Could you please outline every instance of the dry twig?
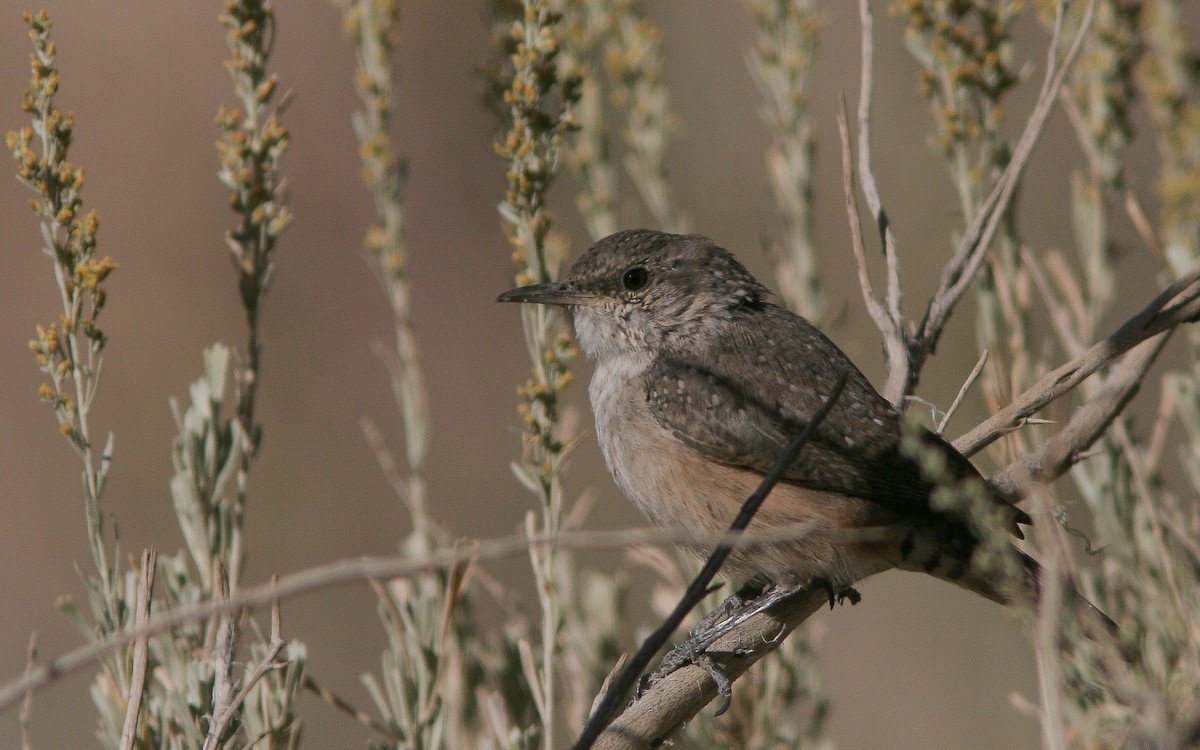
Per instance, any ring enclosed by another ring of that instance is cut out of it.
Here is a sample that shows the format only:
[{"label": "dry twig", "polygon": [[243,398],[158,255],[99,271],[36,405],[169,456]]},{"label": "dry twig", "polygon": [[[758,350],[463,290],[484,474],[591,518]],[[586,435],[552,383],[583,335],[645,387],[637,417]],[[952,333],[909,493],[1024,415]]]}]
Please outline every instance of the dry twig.
[{"label": "dry twig", "polygon": [[953,446],[965,455],[970,456],[1019,425],[1023,420],[1076,387],[1080,382],[1145,340],[1196,319],[1200,314],[1200,266],[1169,286],[1144,308],[1106,338],[1096,343],[1085,352],[1047,374],[1008,405],[955,441]]},{"label": "dry twig", "polygon": [[[148,660],[148,637],[141,637],[135,641],[132,660],[132,676],[128,696],[128,702],[119,747],[123,750],[133,750],[137,725],[142,703]],[[149,618],[156,566],[156,551],[152,548],[143,552],[134,623],[138,627],[143,627]]]}]

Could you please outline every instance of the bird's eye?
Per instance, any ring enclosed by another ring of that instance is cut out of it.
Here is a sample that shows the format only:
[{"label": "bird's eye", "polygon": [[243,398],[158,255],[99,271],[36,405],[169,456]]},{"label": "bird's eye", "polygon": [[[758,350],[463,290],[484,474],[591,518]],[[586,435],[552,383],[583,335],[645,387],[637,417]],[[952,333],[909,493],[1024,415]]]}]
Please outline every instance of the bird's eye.
[{"label": "bird's eye", "polygon": [[640,266],[633,266],[625,271],[622,276],[622,284],[625,290],[630,291],[636,291],[644,287],[648,281],[648,273],[646,269]]}]

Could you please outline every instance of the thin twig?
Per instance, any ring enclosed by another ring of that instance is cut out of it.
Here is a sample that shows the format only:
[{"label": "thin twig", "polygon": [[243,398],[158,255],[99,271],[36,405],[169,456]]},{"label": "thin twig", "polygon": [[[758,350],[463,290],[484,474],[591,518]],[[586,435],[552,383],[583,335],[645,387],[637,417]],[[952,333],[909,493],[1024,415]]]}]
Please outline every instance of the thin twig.
[{"label": "thin twig", "polygon": [[1155,231],[1136,194],[1133,190],[1126,190],[1124,196],[1124,204],[1127,214],[1145,245],[1158,264],[1164,269],[1168,267],[1164,251]]},{"label": "thin twig", "polygon": [[1109,336],[1095,344],[1082,354],[1044,376],[1009,404],[966,434],[954,441],[954,447],[969,457],[1054,400],[1067,393],[1088,377],[1143,341],[1186,322],[1191,322],[1200,312],[1200,266],[1168,287],[1144,308]]},{"label": "thin twig", "polygon": [[[572,750],[589,750],[604,730],[616,706],[695,606],[708,594],[710,584],[732,551],[735,543],[731,541],[718,544],[699,573],[695,576],[671,614],[648,636],[611,685],[591,715]],[[745,530],[770,492],[796,460],[816,428],[824,420],[839,398],[846,383],[847,375],[843,374],[819,410],[815,413],[802,432],[791,441],[751,495],[745,501],[729,528],[730,534]]]},{"label": "thin twig", "polygon": [[1104,387],[1083,406],[1078,409],[1062,430],[1042,443],[1036,450],[1022,456],[1005,468],[991,475],[989,481],[995,490],[1003,496],[1016,497],[1032,482],[1048,483],[1069,469],[1106,429],[1135,394],[1146,372],[1163,348],[1170,334],[1168,332],[1143,343],[1126,357],[1108,378]]},{"label": "thin twig", "polygon": [[143,637],[151,636],[181,625],[202,620],[231,611],[252,611],[277,600],[281,601],[297,595],[353,581],[413,576],[443,570],[476,557],[480,560],[494,560],[528,554],[529,546],[555,545],[558,549],[587,549],[620,548],[651,544],[715,544],[736,542],[745,547],[773,544],[800,538],[810,531],[804,524],[762,531],[714,534],[681,529],[648,528],[601,531],[542,533],[531,540],[525,533],[479,541],[477,546],[443,547],[424,555],[398,555],[352,558],[319,565],[280,577],[277,581],[246,588],[227,598],[178,607],[155,615],[145,624],[72,649],[33,669],[28,675],[0,684],[0,712],[13,706],[30,691],[38,689],[93,664],[98,657]]},{"label": "thin twig", "polygon": [[278,667],[274,660],[285,644],[283,640],[278,638],[276,633],[272,633],[272,640],[267,646],[267,651],[263,658],[255,667],[249,678],[244,681],[239,691],[232,701],[228,702],[224,708],[214,720],[204,746],[204,750],[214,750],[217,746],[218,739],[239,707],[244,703],[254,685],[269,671]]},{"label": "thin twig", "polygon": [[[19,713],[19,720],[22,742],[22,750],[33,750],[31,735],[31,728],[34,688],[30,687],[25,694]],[[34,631],[30,636],[27,653],[27,661],[25,674],[27,678],[33,671],[37,653],[36,647],[37,635]]]},{"label": "thin twig", "polygon": [[980,375],[988,359],[989,354],[988,350],[984,349],[972,370],[963,383],[951,404],[938,424],[936,431],[939,436],[943,433],[950,420],[960,406],[965,396]]},{"label": "thin twig", "polygon": [[[141,637],[134,642],[132,661],[132,676],[129,689],[127,708],[119,745],[120,750],[133,750],[143,695],[148,661],[148,637]],[[156,566],[156,551],[152,548],[143,551],[141,565],[141,576],[136,600],[135,625],[141,627],[145,625],[149,618]]]},{"label": "thin twig", "polygon": [[[234,685],[232,671],[236,632],[232,609],[223,609],[216,613],[216,637],[212,651],[214,663],[214,684],[212,690],[212,711],[215,718],[210,725],[202,750],[214,750],[222,741],[222,735],[229,718],[239,702],[234,701]],[[214,600],[219,603],[229,600],[228,581],[218,557],[214,577]]]},{"label": "thin twig", "polygon": [[321,700],[332,707],[348,715],[361,724],[372,729],[386,738],[393,741],[397,741],[403,738],[389,727],[375,719],[319,683],[309,675],[305,675],[303,687],[316,695]]},{"label": "thin twig", "polygon": [[951,312],[968,287],[986,256],[987,251],[1008,210],[1024,170],[1041,135],[1068,73],[1082,48],[1093,18],[1094,0],[1087,7],[1069,51],[1060,65],[1057,58],[1063,26],[1065,2],[1060,0],[1057,6],[1055,25],[1047,55],[1047,67],[1041,91],[1024,130],[1014,149],[1012,157],[973,221],[967,228],[956,253],[944,269],[938,290],[932,297],[914,342],[912,372],[908,389],[913,388],[925,359],[933,352]]},{"label": "thin twig", "polygon": [[[857,195],[854,185],[854,169],[848,130],[845,99],[842,95],[838,116],[838,125],[841,144],[843,188],[844,200],[850,228],[853,252],[856,264],[860,286],[867,311],[884,337],[885,342],[889,342],[897,335],[896,329],[883,306],[875,294],[868,270]],[[891,352],[891,344],[885,343],[885,347]]]},{"label": "thin twig", "polygon": [[870,116],[873,86],[873,19],[868,0],[859,0],[861,39],[860,88],[857,116],[858,131],[859,180],[869,210],[876,223],[885,259],[887,286],[886,294],[888,326],[882,330],[889,371],[883,395],[895,406],[901,407],[909,390],[908,384],[912,377],[912,362],[908,338],[905,334],[900,281],[897,242],[883,205],[871,165],[870,134]]}]

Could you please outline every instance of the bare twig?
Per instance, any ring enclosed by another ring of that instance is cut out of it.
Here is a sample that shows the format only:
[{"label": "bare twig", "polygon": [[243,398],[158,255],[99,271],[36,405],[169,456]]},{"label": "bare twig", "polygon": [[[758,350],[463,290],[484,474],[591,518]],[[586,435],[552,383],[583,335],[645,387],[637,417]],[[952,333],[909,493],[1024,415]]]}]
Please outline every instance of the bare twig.
[{"label": "bare twig", "polygon": [[[148,637],[141,637],[134,642],[132,661],[132,677],[129,688],[128,701],[119,747],[123,750],[133,750],[143,695],[148,661]],[[149,618],[156,566],[156,551],[152,548],[143,551],[141,566],[141,575],[136,601],[135,626],[141,627],[145,625]]]},{"label": "bare twig", "polygon": [[277,633],[273,633],[271,642],[267,646],[267,652],[248,678],[244,680],[240,690],[232,701],[228,702],[220,713],[216,716],[204,745],[204,750],[215,750],[220,737],[239,706],[244,702],[255,684],[270,670],[278,667],[274,660],[285,644],[283,640],[279,638]]},{"label": "bare twig", "polygon": [[[33,750],[30,727],[31,728],[34,688],[30,687],[26,692],[19,713],[19,720],[22,742],[22,750]],[[35,631],[30,636],[27,654],[27,663],[25,672],[26,678],[32,673],[37,654],[36,647],[37,636]]]},{"label": "bare twig", "polygon": [[[214,664],[214,684],[212,690],[212,711],[214,716],[204,743],[203,750],[214,750],[222,740],[222,736],[230,716],[238,704],[234,699],[233,660],[236,632],[232,609],[222,609],[216,613],[216,632],[215,643],[212,649]],[[218,559],[216,563],[217,570],[213,577],[215,582],[214,597],[217,603],[225,602],[229,599],[228,580]]]},{"label": "bare twig", "polygon": [[1149,304],[1109,336],[1095,344],[1082,354],[1044,376],[1012,402],[966,434],[954,441],[954,447],[967,456],[972,455],[1054,400],[1067,393],[1088,377],[1140,343],[1158,334],[1195,319],[1200,312],[1200,268],[1196,268],[1165,289]]},{"label": "bare twig", "polygon": [[648,528],[602,531],[543,533],[533,538],[520,534],[480,541],[476,546],[458,545],[440,548],[424,555],[400,555],[352,558],[319,565],[280,577],[277,581],[246,588],[227,598],[178,607],[152,616],[147,623],[70,650],[33,669],[25,676],[0,684],[0,711],[12,707],[30,691],[38,689],[94,663],[96,658],[143,637],[152,636],[177,626],[206,619],[225,612],[251,610],[304,593],[354,581],[412,576],[447,569],[472,559],[493,560],[528,554],[529,546],[555,545],[558,549],[582,549],[621,548],[651,544],[715,544],[737,542],[741,545],[773,544],[798,538],[809,532],[807,526],[796,525],[765,531],[711,534],[679,529]]},{"label": "bare twig", "polygon": [[992,475],[989,480],[995,490],[1004,496],[1018,496],[1030,482],[1050,482],[1068,470],[1107,428],[1135,394],[1146,372],[1165,344],[1170,334],[1167,332],[1141,344],[1124,359],[1108,378],[1104,387],[1086,404],[1078,409],[1062,430],[1042,443],[1036,450],[1022,456],[1008,466]]},{"label": "bare twig", "polygon": [[1070,48],[1060,65],[1057,57],[1063,26],[1064,2],[1058,2],[1054,31],[1048,50],[1046,72],[1038,99],[1010,160],[976,217],[967,228],[956,253],[944,268],[939,288],[932,298],[910,348],[911,374],[906,393],[914,387],[925,360],[934,350],[949,316],[975,276],[1010,205],[1020,180],[1062,88],[1067,74],[1081,50],[1093,17],[1094,1],[1089,3]]},{"label": "bare twig", "polygon": [[[609,687],[604,697],[595,708],[574,745],[574,750],[588,750],[604,730],[611,714],[619,702],[690,612],[708,593],[709,585],[733,550],[734,541],[719,543],[710,555],[702,569],[691,582],[673,611],[649,636]],[[745,501],[729,528],[730,534],[745,530],[770,492],[796,460],[814,431],[830,412],[840,396],[846,383],[847,375],[843,374],[822,405],[798,436],[789,443],[755,490]]]},{"label": "bare twig", "polygon": [[1159,265],[1164,269],[1168,267],[1164,251],[1155,231],[1136,194],[1132,189],[1124,192],[1124,207],[1139,236]]},{"label": "bare twig", "polygon": [[952,417],[960,406],[966,394],[982,372],[988,358],[988,350],[984,349],[972,370],[964,381],[954,399],[937,426],[936,432],[941,435]]},{"label": "bare twig", "polygon": [[842,159],[843,194],[851,233],[852,247],[857,269],[860,286],[868,313],[884,337],[885,348],[889,353],[889,371],[894,369],[890,362],[890,353],[893,349],[892,341],[899,336],[901,345],[906,345],[902,330],[898,330],[880,301],[875,294],[868,270],[857,195],[854,186],[854,170],[846,114],[845,100],[843,95],[840,99],[838,122]]},{"label": "bare twig", "polygon": [[888,378],[884,394],[894,405],[901,406],[907,391],[906,386],[910,376],[911,364],[906,337],[903,330],[904,320],[899,272],[897,242],[883,205],[871,165],[870,138],[870,116],[873,87],[873,19],[868,0],[858,0],[861,32],[861,66],[858,111],[858,147],[860,184],[869,209],[878,229],[886,264],[887,293],[886,298],[891,331],[885,331],[884,345],[888,363]]},{"label": "bare twig", "polygon": [[304,677],[304,688],[318,696],[323,702],[348,715],[361,724],[372,729],[386,738],[393,741],[403,739],[389,727],[383,724],[332,691],[316,682],[309,674]]}]

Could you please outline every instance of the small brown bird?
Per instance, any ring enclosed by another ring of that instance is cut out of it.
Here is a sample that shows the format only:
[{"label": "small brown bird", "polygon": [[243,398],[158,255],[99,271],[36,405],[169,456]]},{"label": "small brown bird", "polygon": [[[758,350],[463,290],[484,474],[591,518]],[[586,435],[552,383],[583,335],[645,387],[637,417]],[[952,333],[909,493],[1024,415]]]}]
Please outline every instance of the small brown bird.
[{"label": "small brown bird", "polygon": [[970,565],[980,539],[961,504],[936,505],[929,466],[940,466],[942,480],[976,480],[995,521],[1020,537],[1019,524],[1031,520],[1023,511],[983,490],[984,482],[970,462],[934,433],[909,425],[834,343],[805,319],[767,301],[768,292],[730,253],[703,237],[633,229],[605,237],[584,253],[560,282],[521,287],[502,294],[499,300],[566,306],[581,350],[597,364],[589,390],[599,444],[617,486],[656,524],[710,534],[722,532],[792,438],[799,434],[845,374],[846,388],[799,457],[762,506],[750,530],[804,524],[796,540],[735,549],[728,563],[737,575],[764,575],[785,586],[822,582],[839,594],[864,577],[892,568],[926,572],[998,601],[1036,596],[1036,565],[1030,558],[1009,581]]}]

